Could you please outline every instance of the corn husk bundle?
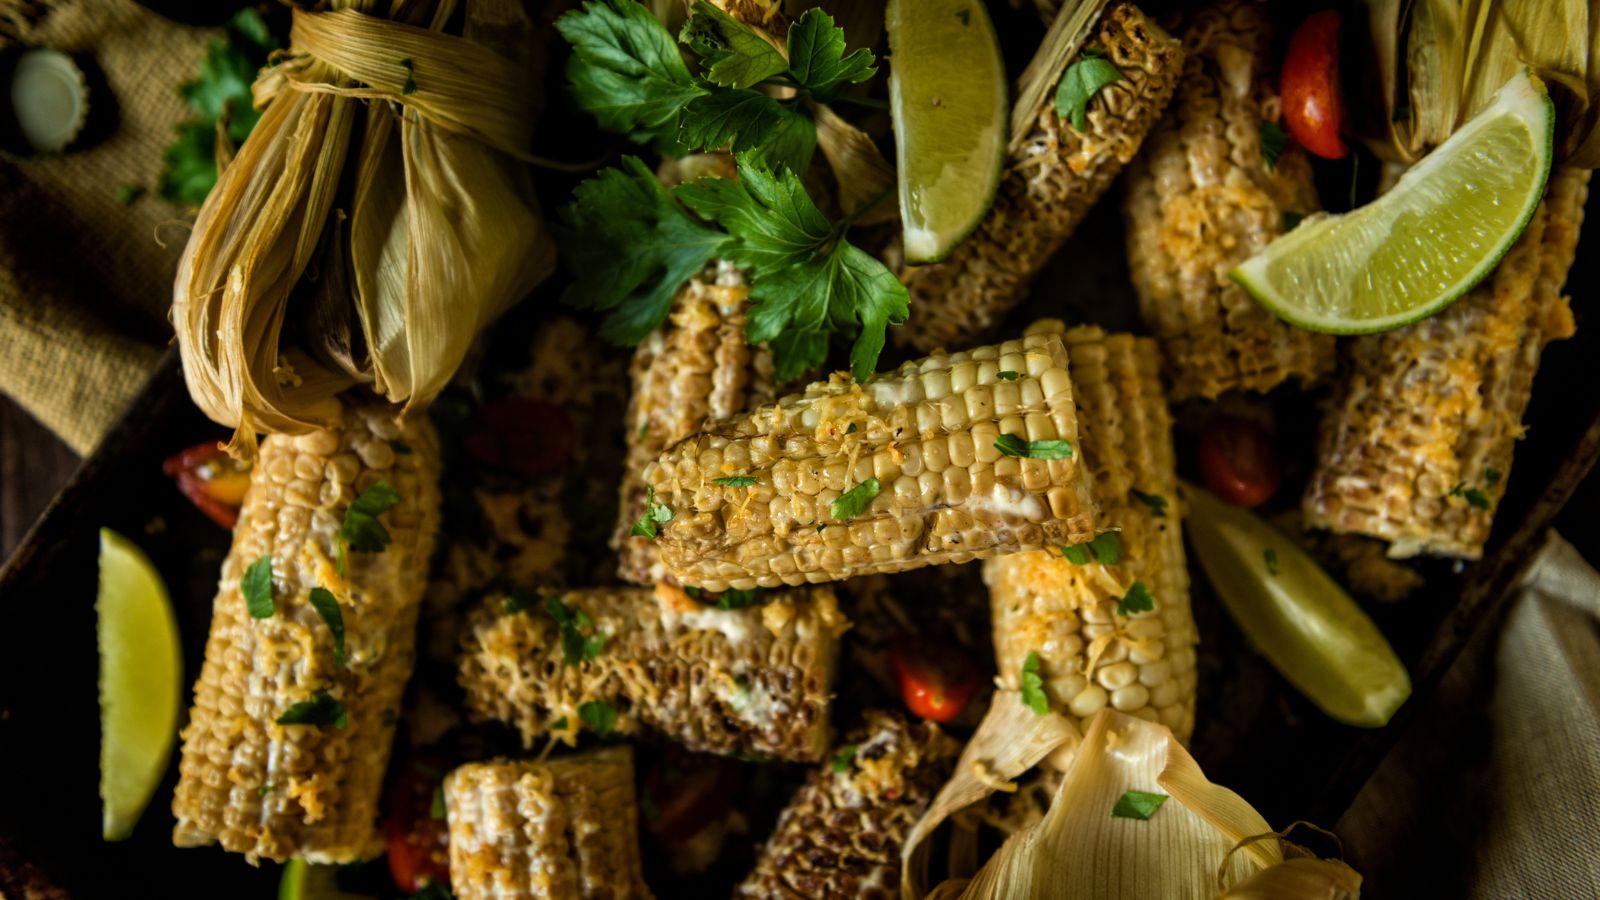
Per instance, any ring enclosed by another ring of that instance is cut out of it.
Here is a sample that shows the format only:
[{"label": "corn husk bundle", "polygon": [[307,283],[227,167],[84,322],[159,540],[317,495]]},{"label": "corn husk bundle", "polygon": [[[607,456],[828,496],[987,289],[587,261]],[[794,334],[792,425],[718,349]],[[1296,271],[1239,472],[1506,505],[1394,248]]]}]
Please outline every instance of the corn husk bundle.
[{"label": "corn husk bundle", "polygon": [[[1073,723],[1056,713],[1034,714],[1011,692],[1000,691],[979,734],[1009,732],[1009,739],[966,748],[951,780],[910,835],[904,851],[903,895],[907,900],[1042,897],[1170,900],[1259,897],[1351,900],[1359,896],[1360,875],[1341,862],[1316,858],[1277,834],[1241,796],[1208,781],[1194,760],[1165,726],[1107,709],[1091,720],[1081,737]],[[976,802],[1038,762],[1061,773],[1052,801],[1041,821],[1010,836],[980,870],[963,873],[959,867],[976,842],[970,838],[951,837],[952,876],[928,891],[929,839],[940,823],[966,805]],[[1113,817],[1111,811],[1127,791],[1163,794],[1167,799],[1146,819]]]},{"label": "corn husk bundle", "polygon": [[1364,0],[1371,58],[1360,69],[1376,78],[1385,103],[1352,107],[1357,114],[1367,113],[1360,130],[1376,154],[1390,162],[1412,163],[1490,103],[1496,91],[1526,66],[1545,81],[1557,106],[1556,162],[1582,168],[1600,167],[1600,10],[1589,0]]},{"label": "corn husk bundle", "polygon": [[539,98],[534,28],[518,0],[469,0],[459,16],[455,0],[333,0],[294,10],[289,50],[253,85],[260,121],[202,206],[176,277],[172,315],[189,389],[197,405],[213,420],[236,428],[230,452],[252,456],[258,432],[302,433],[337,422],[339,393],[360,383],[409,410],[426,405],[452,377],[478,330],[531,290],[553,268],[554,259],[525,164]]}]

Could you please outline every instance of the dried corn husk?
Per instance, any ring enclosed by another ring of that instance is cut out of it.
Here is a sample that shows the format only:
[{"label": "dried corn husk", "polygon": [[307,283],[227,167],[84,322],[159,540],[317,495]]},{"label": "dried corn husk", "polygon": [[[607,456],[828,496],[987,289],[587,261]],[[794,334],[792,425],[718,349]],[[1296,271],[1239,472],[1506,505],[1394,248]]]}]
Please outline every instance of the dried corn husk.
[{"label": "dried corn husk", "polygon": [[1077,56],[1108,0],[1070,0],[1060,5],[1037,51],[1019,79],[1017,93],[1011,112],[1009,150],[1014,154],[1024,144],[1035,125],[1037,112],[1047,96],[1057,90],[1058,84],[1068,64]]},{"label": "dried corn husk", "polygon": [[1376,77],[1384,104],[1355,104],[1356,113],[1368,112],[1361,129],[1375,152],[1388,161],[1411,163],[1450,136],[1457,128],[1490,103],[1496,91],[1527,65],[1547,83],[1558,111],[1556,162],[1582,168],[1600,167],[1600,9],[1584,0],[1364,0],[1372,58],[1361,68]]},{"label": "dried corn husk", "polygon": [[[533,26],[517,0],[470,0],[459,17],[454,0],[427,0],[399,5],[403,20],[379,18],[375,0],[333,0],[315,9],[295,8],[288,52],[253,87],[262,118],[203,205],[176,277],[172,315],[191,395],[208,417],[236,429],[230,451],[251,456],[258,431],[302,433],[336,421],[340,392],[361,383],[410,410],[429,402],[453,375],[478,330],[531,290],[553,268],[554,258],[525,166],[538,100]],[[461,22],[459,36],[442,30],[453,21]]]},{"label": "dried corn husk", "polygon": [[812,103],[819,145],[838,183],[838,201],[841,212],[853,216],[856,224],[867,225],[898,219],[898,204],[881,202],[896,187],[896,172],[883,156],[874,141],[864,132],[839,116],[828,105]]},{"label": "dried corn husk", "polygon": [[[1303,852],[1274,834],[1259,814],[1238,795],[1205,779],[1198,766],[1166,727],[1107,709],[1095,717],[1065,764],[1064,776],[1048,812],[1038,824],[1011,836],[972,878],[948,881],[926,896],[941,898],[1075,897],[1117,897],[1121,900],[1202,900],[1216,897],[1341,898],[1358,896],[1360,877],[1341,862],[1303,859]],[[1166,794],[1169,798],[1146,820],[1112,817],[1111,808],[1129,790]],[[924,895],[906,879],[902,895],[913,900]]]}]

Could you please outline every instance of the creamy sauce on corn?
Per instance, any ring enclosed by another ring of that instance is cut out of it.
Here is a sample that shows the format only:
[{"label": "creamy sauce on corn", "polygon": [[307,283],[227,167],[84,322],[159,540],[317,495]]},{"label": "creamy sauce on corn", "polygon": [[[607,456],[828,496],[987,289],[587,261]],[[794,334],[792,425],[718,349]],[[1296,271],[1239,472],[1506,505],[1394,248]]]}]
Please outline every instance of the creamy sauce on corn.
[{"label": "creamy sauce on corn", "polygon": [[688,611],[666,611],[663,615],[664,623],[669,627],[681,627],[688,630],[711,631],[719,632],[733,644],[739,644],[751,638],[752,617],[748,612],[741,610],[724,610],[709,607]]}]

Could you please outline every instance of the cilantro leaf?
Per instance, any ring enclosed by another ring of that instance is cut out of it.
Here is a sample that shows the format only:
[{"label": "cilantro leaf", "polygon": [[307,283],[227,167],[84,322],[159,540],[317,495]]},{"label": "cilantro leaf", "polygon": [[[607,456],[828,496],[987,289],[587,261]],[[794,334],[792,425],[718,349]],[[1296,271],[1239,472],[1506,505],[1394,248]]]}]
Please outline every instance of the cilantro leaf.
[{"label": "cilantro leaf", "polygon": [[606,737],[614,730],[617,714],[616,710],[609,704],[603,700],[587,701],[579,706],[578,713],[582,722],[601,737]]},{"label": "cilantro leaf", "polygon": [[1153,518],[1164,518],[1168,504],[1167,499],[1160,495],[1145,493],[1136,488],[1130,488],[1132,496],[1150,508]]},{"label": "cilantro leaf", "polygon": [[248,567],[240,582],[240,589],[245,599],[249,614],[254,618],[263,619],[272,617],[276,612],[273,590],[272,556],[264,555]]},{"label": "cilantro leaf", "polygon": [[1101,533],[1089,541],[1078,545],[1064,546],[1060,548],[1064,558],[1076,565],[1084,565],[1095,562],[1105,565],[1117,565],[1120,561],[1123,549],[1120,537],[1115,531]]},{"label": "cilantro leaf", "polygon": [[1058,116],[1068,120],[1075,131],[1082,132],[1087,128],[1086,109],[1091,99],[1106,86],[1119,81],[1124,77],[1114,64],[1101,53],[1094,50],[1085,50],[1065,71],[1058,85],[1055,101]]},{"label": "cilantro leaf", "polygon": [[789,57],[788,68],[794,80],[804,87],[819,102],[828,102],[842,85],[866,81],[876,74],[873,53],[863,48],[845,56],[846,43],[843,29],[836,26],[833,18],[821,9],[814,8],[808,10],[791,25],[787,38]]},{"label": "cilantro leaf", "polygon": [[564,663],[569,666],[577,665],[583,661],[595,659],[603,647],[606,639],[605,634],[595,634],[593,620],[581,610],[569,608],[559,596],[551,596],[545,600],[545,609],[557,622],[561,638]]},{"label": "cilantro leaf", "polygon": [[855,744],[848,744],[841,748],[829,765],[832,771],[843,774],[848,771],[853,763],[858,749]]},{"label": "cilantro leaf", "polygon": [[733,88],[747,88],[788,71],[789,64],[775,47],[749,27],[705,0],[696,0],[691,15],[680,34],[680,40],[700,56],[705,67],[704,77],[715,84]]},{"label": "cilantro leaf", "polygon": [[574,280],[563,296],[563,302],[574,307],[610,311],[599,330],[602,338],[616,344],[635,344],[655,330],[665,319],[677,290],[726,247],[728,236],[703,226],[678,205],[639,158],[623,157],[620,169],[611,167],[576,187],[574,201],[561,211],[557,235]]},{"label": "cilantro leaf", "polygon": [[685,146],[698,150],[730,150],[764,166],[784,165],[795,171],[806,171],[815,147],[816,135],[814,122],[796,107],[753,90],[719,90],[697,98],[686,107],[678,137]]},{"label": "cilantro leaf", "polygon": [[1088,565],[1092,560],[1092,556],[1088,548],[1088,544],[1069,545],[1060,547],[1063,557],[1075,565]]},{"label": "cilantro leaf", "polygon": [[1010,370],[996,372],[996,378],[1001,381],[1017,381],[1020,377],[1020,373]]},{"label": "cilantro leaf", "polygon": [[694,79],[669,31],[643,6],[633,0],[589,0],[581,10],[572,10],[556,20],[556,28],[574,49],[566,70],[577,103],[594,116],[603,128],[647,140],[659,132],[676,133],[675,121],[686,105],[706,92]]},{"label": "cilantro leaf", "polygon": [[871,501],[881,492],[881,485],[875,477],[868,477],[845,492],[832,502],[830,511],[833,519],[837,521],[846,521],[865,512],[870,507]]},{"label": "cilantro leaf", "polygon": [[1163,794],[1129,790],[1118,799],[1111,812],[1111,817],[1143,820],[1148,820],[1169,797]]},{"label": "cilantro leaf", "polygon": [[168,200],[190,206],[201,205],[217,180],[216,156],[217,122],[226,114],[228,138],[236,144],[243,142],[261,116],[254,108],[251,87],[260,66],[277,46],[261,17],[251,8],[236,14],[229,22],[223,40],[211,42],[199,66],[197,78],[180,86],[179,92],[196,116],[178,124],[176,140],[163,151],[163,169],[157,181],[157,192]]},{"label": "cilantro leaf", "polygon": [[1049,710],[1049,702],[1043,686],[1043,678],[1038,674],[1041,666],[1041,661],[1037,651],[1030,651],[1024,662],[1021,672],[1021,698],[1024,705],[1039,715],[1045,715]]},{"label": "cilantro leaf", "polygon": [[339,534],[352,550],[359,552],[381,552],[389,545],[391,538],[385,527],[376,518],[396,504],[401,498],[386,481],[380,480],[355,498],[346,512]]},{"label": "cilantro leaf", "polygon": [[1260,136],[1261,152],[1264,164],[1269,171],[1275,170],[1275,164],[1288,147],[1289,137],[1285,130],[1277,123],[1266,120],[1262,120],[1260,124]]},{"label": "cilantro leaf", "polygon": [[347,713],[341,702],[325,691],[319,691],[309,699],[295,703],[275,720],[277,724],[295,724],[324,726],[331,725],[340,729],[347,727],[348,723]]},{"label": "cilantro leaf", "polygon": [[346,661],[345,629],[341,609],[334,594],[323,587],[314,587],[310,592],[309,601],[327,625],[334,639],[336,665],[344,665]]},{"label": "cilantro leaf", "polygon": [[673,510],[664,504],[660,504],[655,501],[653,487],[647,486],[647,501],[645,510],[632,526],[629,533],[634,536],[642,536],[653,540],[657,538],[659,532],[656,524],[671,521],[674,516]]},{"label": "cilantro leaf", "polygon": [[1470,506],[1482,510],[1489,510],[1491,505],[1486,495],[1476,488],[1466,486],[1465,482],[1459,482],[1449,490],[1448,495],[1454,497],[1461,497],[1467,501]]},{"label": "cilantro leaf", "polygon": [[725,591],[718,597],[716,605],[719,610],[735,610],[747,608],[755,604],[764,592],[763,588],[758,587],[746,590],[734,589],[731,588]]},{"label": "cilantro leaf", "polygon": [[727,476],[713,479],[713,483],[721,486],[730,487],[752,487],[757,483],[757,479],[751,476]]},{"label": "cilantro leaf", "polygon": [[1130,586],[1126,594],[1118,603],[1116,610],[1117,615],[1126,616],[1141,612],[1147,612],[1155,609],[1155,601],[1147,585],[1142,581],[1135,581]]},{"label": "cilantro leaf", "polygon": [[1504,474],[1498,469],[1491,467],[1486,469],[1484,476],[1484,483],[1490,487],[1494,487],[1498,485]]},{"label": "cilantro leaf", "polygon": [[1069,442],[1061,440],[1043,440],[1030,442],[1017,435],[1011,434],[1002,434],[994,442],[993,447],[1004,456],[1047,460],[1068,459],[1073,456],[1073,448]]}]

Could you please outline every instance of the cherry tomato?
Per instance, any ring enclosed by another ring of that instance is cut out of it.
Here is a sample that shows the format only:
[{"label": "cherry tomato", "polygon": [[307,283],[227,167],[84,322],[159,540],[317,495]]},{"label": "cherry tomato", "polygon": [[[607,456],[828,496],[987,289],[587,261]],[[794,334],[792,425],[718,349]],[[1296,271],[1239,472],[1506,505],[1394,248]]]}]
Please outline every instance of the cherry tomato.
[{"label": "cherry tomato", "polygon": [[1350,152],[1340,136],[1348,121],[1340,80],[1339,51],[1340,16],[1337,10],[1329,9],[1314,14],[1301,23],[1290,39],[1279,83],[1284,121],[1290,135],[1310,152],[1327,159],[1341,159]]},{"label": "cherry tomato", "polygon": [[162,466],[163,472],[174,479],[178,488],[193,504],[214,521],[230,530],[235,527],[240,507],[249,484],[251,465],[232,460],[216,441],[194,445],[166,459]]},{"label": "cherry tomato", "polygon": [[1278,487],[1280,476],[1279,464],[1271,436],[1262,426],[1251,420],[1235,416],[1218,415],[1209,422],[1200,439],[1197,452],[1200,471],[1208,488],[1225,501],[1246,508],[1258,506],[1271,497]]},{"label": "cherry tomato", "polygon": [[891,644],[889,654],[903,700],[910,711],[923,718],[937,722],[949,722],[958,716],[980,684],[979,671],[964,649],[949,641],[921,636],[903,635]]},{"label": "cherry tomato", "polygon": [[571,417],[565,409],[543,400],[512,396],[491,402],[480,411],[478,428],[464,439],[465,450],[475,460],[486,465],[534,476],[554,474],[563,470],[571,459],[574,439]]},{"label": "cherry tomato", "polygon": [[409,894],[420,890],[428,883],[449,884],[447,823],[439,812],[436,800],[443,775],[442,764],[436,765],[434,760],[416,759],[409,763],[388,790],[385,826],[388,863],[392,877],[398,889]]},{"label": "cherry tomato", "polygon": [[664,843],[670,844],[687,842],[708,825],[726,813],[743,784],[745,770],[731,759],[707,755],[693,755],[672,749],[646,776],[643,791],[643,822],[649,832]]}]

